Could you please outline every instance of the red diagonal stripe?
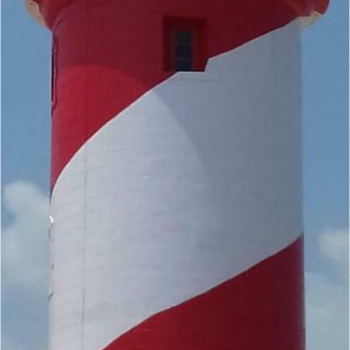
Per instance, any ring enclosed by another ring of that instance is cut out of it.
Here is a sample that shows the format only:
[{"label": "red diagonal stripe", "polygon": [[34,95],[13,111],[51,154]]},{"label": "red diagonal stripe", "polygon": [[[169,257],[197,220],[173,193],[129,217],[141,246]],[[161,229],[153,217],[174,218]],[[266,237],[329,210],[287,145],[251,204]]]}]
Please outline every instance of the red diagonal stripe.
[{"label": "red diagonal stripe", "polygon": [[302,240],[299,239],[296,243],[241,275],[183,304],[165,311],[150,318],[107,346],[104,350],[236,350],[304,350],[303,292]]}]

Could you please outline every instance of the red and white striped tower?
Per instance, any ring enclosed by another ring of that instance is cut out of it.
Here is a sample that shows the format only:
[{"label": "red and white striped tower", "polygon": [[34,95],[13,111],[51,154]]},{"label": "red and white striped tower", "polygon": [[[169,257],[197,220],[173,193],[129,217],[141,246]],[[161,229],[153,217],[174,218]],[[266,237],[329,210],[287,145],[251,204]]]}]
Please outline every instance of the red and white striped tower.
[{"label": "red and white striped tower", "polygon": [[27,6],[34,17],[53,31],[52,118],[52,202],[50,324],[50,350],[304,350],[302,236],[300,56],[300,27],[325,11],[328,0],[27,0]]}]

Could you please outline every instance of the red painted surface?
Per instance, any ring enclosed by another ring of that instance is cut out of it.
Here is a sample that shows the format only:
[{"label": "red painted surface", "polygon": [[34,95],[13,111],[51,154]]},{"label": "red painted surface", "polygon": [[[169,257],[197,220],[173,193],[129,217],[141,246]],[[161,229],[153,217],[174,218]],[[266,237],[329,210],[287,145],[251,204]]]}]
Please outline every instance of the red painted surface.
[{"label": "red painted surface", "polygon": [[[284,3],[295,8],[296,14],[301,16],[308,15],[312,11],[317,11],[323,14],[326,10],[329,2],[329,0],[279,0],[278,2]],[[35,0],[40,6],[43,14],[49,27],[52,28],[54,24],[55,20],[57,16],[63,8],[73,2],[75,0]],[[101,2],[101,0],[85,0],[85,3],[90,4]],[[124,6],[128,6],[126,2],[131,0],[119,0]],[[233,2],[239,2],[239,0],[230,0]],[[202,2],[200,5],[202,6]]]},{"label": "red painted surface", "polygon": [[[149,0],[117,1],[111,0],[99,1],[77,0],[59,12],[59,16],[54,15],[65,2],[61,1],[42,1],[42,10],[50,23],[55,16],[54,34],[57,40],[56,75],[55,107],[53,111],[52,144],[52,186],[67,163],[77,151],[98,129],[146,92],[169,77],[171,73],[164,71],[164,31],[163,24],[165,16],[206,18],[208,58],[225,52],[288,23],[298,15],[292,7],[280,0],[202,0],[200,8],[197,0]],[[304,8],[304,1],[296,1],[300,6]],[[86,6],[95,2],[97,6]]]},{"label": "red painted surface", "polygon": [[300,239],[288,248],[254,267],[248,271],[206,293],[175,307],[158,314],[145,321],[109,345],[105,350],[165,350],[304,350],[303,295],[302,239]]}]

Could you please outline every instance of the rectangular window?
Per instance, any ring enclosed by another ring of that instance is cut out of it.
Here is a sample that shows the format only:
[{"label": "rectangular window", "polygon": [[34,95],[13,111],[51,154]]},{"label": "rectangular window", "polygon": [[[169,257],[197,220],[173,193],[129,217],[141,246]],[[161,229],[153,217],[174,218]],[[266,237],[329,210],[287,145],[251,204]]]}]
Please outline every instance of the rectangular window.
[{"label": "rectangular window", "polygon": [[192,31],[188,30],[180,30],[175,32],[175,59],[174,57],[175,65],[175,71],[192,71],[194,63],[193,61],[194,47],[193,49],[194,41],[194,36]]},{"label": "rectangular window", "polygon": [[164,67],[166,71],[177,72],[200,71],[204,71],[207,60],[206,43],[206,30],[205,20],[198,19],[180,18],[167,17],[165,20],[164,33]]}]

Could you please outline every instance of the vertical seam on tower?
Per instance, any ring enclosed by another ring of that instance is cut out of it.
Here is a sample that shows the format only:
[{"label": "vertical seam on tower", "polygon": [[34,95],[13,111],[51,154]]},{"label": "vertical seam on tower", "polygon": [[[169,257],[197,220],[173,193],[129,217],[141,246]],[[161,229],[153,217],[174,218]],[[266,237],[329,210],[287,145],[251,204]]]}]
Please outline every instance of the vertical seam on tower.
[{"label": "vertical seam on tower", "polygon": [[[83,277],[82,280],[82,298],[81,331],[81,350],[85,350],[85,315],[86,293],[86,232],[87,226],[86,222],[87,216],[87,175],[87,148],[85,148],[84,153],[84,174],[83,203],[83,238],[82,257],[83,261],[82,272]],[[88,65],[89,61],[89,5],[87,0],[85,11],[86,20],[85,43],[86,70],[85,79],[85,109],[84,132],[84,136],[87,140],[88,130],[88,103],[89,69]]]}]

